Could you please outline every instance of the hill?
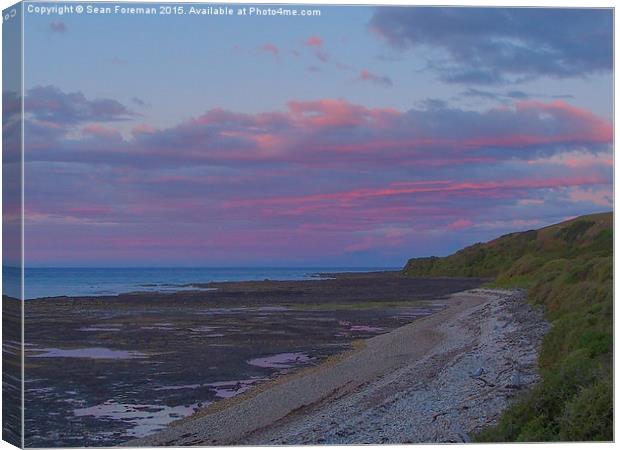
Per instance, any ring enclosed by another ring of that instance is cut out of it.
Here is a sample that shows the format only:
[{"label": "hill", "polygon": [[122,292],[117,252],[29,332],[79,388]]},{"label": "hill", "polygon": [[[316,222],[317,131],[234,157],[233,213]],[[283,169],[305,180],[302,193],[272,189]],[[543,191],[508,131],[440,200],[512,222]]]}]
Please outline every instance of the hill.
[{"label": "hill", "polygon": [[552,324],[551,330],[544,339],[539,362],[542,380],[531,392],[522,395],[516,403],[508,409],[497,426],[489,428],[475,438],[480,441],[504,441],[613,440],[613,214],[610,212],[579,217],[562,223],[539,229],[505,235],[487,243],[479,243],[463,249],[450,256],[411,259],[403,270],[404,274],[415,277],[442,276],[494,277],[494,286],[528,288],[528,301],[543,309],[547,318]]}]

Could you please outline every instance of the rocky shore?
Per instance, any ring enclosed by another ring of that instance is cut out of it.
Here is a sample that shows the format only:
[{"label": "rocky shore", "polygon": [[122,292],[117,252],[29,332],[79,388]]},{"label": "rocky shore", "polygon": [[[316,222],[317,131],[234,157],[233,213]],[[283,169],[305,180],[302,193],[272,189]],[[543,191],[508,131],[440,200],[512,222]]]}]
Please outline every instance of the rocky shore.
[{"label": "rocky shore", "polygon": [[[330,274],[330,278],[292,281],[256,281],[210,283],[207,290],[172,292],[147,292],[105,297],[62,297],[25,301],[26,369],[26,447],[113,446],[160,431],[173,421],[239,400],[249,390],[261,389],[276,379],[279,383],[285,374],[292,374],[346,353],[368,338],[385,334],[444,309],[451,294],[479,287],[485,280],[468,278],[410,278],[397,272]],[[5,308],[20,310],[21,302],[4,297]],[[257,414],[247,412],[241,417],[252,417]],[[269,416],[276,421],[280,416]]]},{"label": "rocky shore", "polygon": [[548,327],[541,313],[532,309],[524,300],[524,292],[477,290],[476,294],[488,296],[487,302],[463,313],[441,327],[446,338],[422,359],[361,388],[352,394],[316,410],[245,438],[243,443],[294,444],[325,443],[337,444],[364,443],[457,442],[467,442],[472,434],[484,427],[496,423],[501,413],[515,396],[538,381],[537,354],[541,340]]},{"label": "rocky shore", "polygon": [[302,371],[216,410],[203,412],[177,423],[161,432],[140,440],[132,441],[129,445],[317,444],[402,443],[417,442],[466,442],[474,432],[495,423],[512,398],[538,381],[537,359],[540,342],[548,327],[541,312],[533,310],[526,302],[524,291],[477,289],[452,295],[449,308],[388,333],[368,339],[360,349],[338,360]]}]

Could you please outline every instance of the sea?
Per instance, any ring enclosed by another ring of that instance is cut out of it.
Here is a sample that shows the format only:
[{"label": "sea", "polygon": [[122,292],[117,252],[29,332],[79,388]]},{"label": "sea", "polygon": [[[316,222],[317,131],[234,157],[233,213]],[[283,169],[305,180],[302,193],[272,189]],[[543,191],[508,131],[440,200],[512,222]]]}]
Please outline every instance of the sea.
[{"label": "sea", "polygon": [[[235,268],[175,268],[25,268],[25,300],[46,297],[73,296],[105,296],[136,292],[173,292],[198,289],[191,285],[219,281],[295,280],[316,279],[319,273],[360,272],[396,270],[401,269],[396,267],[337,267]],[[20,269],[6,266],[3,269],[3,293],[16,298],[20,297],[19,277]]]}]

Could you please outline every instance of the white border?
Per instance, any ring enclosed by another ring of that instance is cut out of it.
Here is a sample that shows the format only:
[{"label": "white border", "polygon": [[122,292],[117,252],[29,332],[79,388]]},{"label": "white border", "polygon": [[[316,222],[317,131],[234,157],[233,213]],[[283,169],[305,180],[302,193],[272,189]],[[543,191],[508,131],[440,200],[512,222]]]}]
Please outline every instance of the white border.
[{"label": "white border", "polygon": [[[224,3],[210,0],[200,3],[213,4],[234,3],[257,4],[269,4],[280,3],[285,4],[352,5],[437,6],[471,6],[494,7],[531,7],[614,8],[615,2],[608,0],[592,0],[588,1],[568,0],[511,1],[493,0],[477,0],[470,2],[451,0],[432,1],[428,0],[407,1],[407,0],[372,1],[364,0],[343,0],[331,1],[327,0],[278,2],[265,0],[246,1],[242,0],[228,0]],[[521,444],[513,443],[509,444],[468,444],[468,448],[479,449],[499,449],[506,445],[522,448],[544,445],[546,449],[560,450],[567,446],[574,448],[590,448],[603,449],[611,448],[615,444],[579,443]],[[365,450],[369,448],[384,450],[395,450],[405,448],[401,445],[383,445],[379,446],[331,446],[327,447],[313,446],[296,447],[302,449],[314,449],[318,448],[340,450],[346,449]],[[618,41],[614,28],[614,81],[613,85],[614,111],[614,201],[620,189],[615,182],[615,133],[617,129],[615,121],[615,112],[618,100],[616,96],[615,58],[618,47]],[[24,218],[24,155],[22,147],[22,241],[21,245],[22,259],[22,279],[21,294],[24,299],[24,261],[25,253]],[[24,410],[24,328],[22,324],[22,415]],[[25,87],[24,72],[24,41],[22,36],[21,42],[22,52],[22,99]],[[125,3],[193,3],[185,1],[171,2],[155,2],[147,0],[135,0]],[[617,286],[615,281],[618,275],[617,266],[614,259],[614,298],[618,298]],[[614,223],[614,255],[618,255],[618,245],[615,238],[620,227]],[[0,10],[7,8],[17,2],[11,0],[0,0]],[[616,411],[614,410],[614,429],[616,437],[619,429]],[[0,440],[0,450],[16,448]],[[615,379],[618,375],[618,368],[616,354],[614,350],[614,361]],[[23,123],[24,106],[22,101],[22,146],[25,138]],[[616,408],[619,404],[620,394],[615,390],[614,400]],[[96,3],[94,2],[69,0],[61,3]],[[437,444],[423,444],[427,448],[441,448]],[[617,323],[617,311],[614,306],[614,324]],[[22,447],[24,432],[24,421],[22,416]],[[0,44],[0,73],[2,69],[1,48]],[[244,447],[248,449],[262,449],[266,447]],[[616,329],[614,329],[614,345],[617,337]],[[24,15],[22,10],[22,31],[24,24]],[[194,449],[200,447],[178,447],[183,448]],[[2,179],[2,175],[0,170],[0,186]],[[24,308],[22,304],[22,319],[24,312]],[[615,9],[614,10],[614,26],[615,24]],[[0,243],[0,252],[2,247]]]}]

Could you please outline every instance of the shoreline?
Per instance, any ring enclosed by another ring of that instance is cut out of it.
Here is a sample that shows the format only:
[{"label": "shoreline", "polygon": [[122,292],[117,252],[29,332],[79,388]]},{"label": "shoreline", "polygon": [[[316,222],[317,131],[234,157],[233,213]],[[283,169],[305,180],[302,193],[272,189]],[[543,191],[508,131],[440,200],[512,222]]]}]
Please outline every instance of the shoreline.
[{"label": "shoreline", "polygon": [[[147,437],[123,443],[130,446],[259,444],[364,443],[399,442],[387,440],[376,433],[363,437],[355,437],[367,427],[356,425],[358,433],[352,432],[336,437],[331,432],[338,424],[363,412],[377,413],[381,405],[368,403],[363,407],[355,403],[355,397],[378,389],[379,385],[395,374],[410,370],[420,371],[429,358],[438,358],[444,362],[432,365],[443,374],[451,362],[470,351],[483,333],[481,329],[485,327],[496,333],[520,332],[519,328],[506,322],[501,329],[496,314],[506,314],[513,310],[513,314],[527,316],[527,321],[537,317],[540,331],[527,353],[528,362],[519,365],[527,368],[518,370],[524,373],[515,392],[537,381],[536,364],[536,352],[538,341],[546,330],[543,319],[524,302],[522,293],[515,291],[475,289],[451,295],[446,309],[384,334],[367,339],[354,350],[333,357],[314,367],[303,369],[257,386],[241,396],[197,412],[193,415],[173,423],[163,430]],[[322,430],[323,417],[347,402],[347,414],[333,413],[330,426]],[[406,439],[400,442],[451,442],[438,434],[435,440],[425,435]],[[508,402],[495,401],[494,416],[498,416]],[[401,383],[392,396],[407,391],[411,386]],[[438,431],[438,417],[448,416],[444,414],[428,420]],[[480,324],[472,323],[475,314],[485,316]],[[470,381],[478,391],[480,382],[471,377]],[[493,373],[494,368],[488,367],[484,373]],[[459,434],[466,436],[472,430],[466,430]],[[504,347],[510,354],[514,349]],[[314,430],[306,429],[314,423]],[[351,408],[359,410],[352,414]],[[313,422],[313,417],[322,419]],[[428,380],[441,379],[436,376]]]},{"label": "shoreline", "polygon": [[[206,272],[192,275],[196,279],[175,280],[171,279],[165,280],[156,277],[152,279],[130,284],[116,282],[108,286],[106,277],[100,274],[92,275],[92,279],[88,281],[81,280],[81,284],[101,284],[99,292],[82,288],[83,292],[43,293],[36,280],[28,280],[28,286],[35,285],[36,296],[29,295],[25,300],[30,301],[85,299],[111,299],[128,296],[139,296],[157,294],[168,294],[199,293],[214,289],[211,285],[226,285],[242,283],[279,282],[302,282],[341,278],[394,276],[399,274],[403,269],[394,267],[388,268],[361,267],[357,268],[336,268],[332,271],[326,267],[306,268],[301,267],[286,270],[282,268],[242,268],[172,268],[175,272],[191,271],[201,271]],[[64,272],[63,277],[70,276],[72,270],[78,272],[85,271],[119,272],[120,268],[27,268],[27,270]],[[161,268],[134,268],[129,270],[135,270],[144,272],[165,270]],[[224,272],[228,273],[230,278],[222,277]],[[240,276],[239,272],[251,271]],[[28,274],[26,278],[34,276]]]},{"label": "shoreline", "polygon": [[[27,405],[34,427],[26,439],[29,446],[42,447],[61,444],[68,447],[78,445],[116,446],[161,430],[171,423],[211,405],[218,409],[242,399],[251,385],[270,386],[271,379],[284,380],[282,374],[319,366],[321,361],[335,361],[364,339],[384,334],[445,308],[448,295],[479,287],[486,280],[475,278],[409,278],[396,272],[344,275],[328,280],[231,282],[219,284],[217,290],[202,292],[162,293],[112,297],[49,299],[24,302],[28,339],[25,358],[29,365],[27,385]],[[61,401],[72,391],[71,402]],[[7,297],[2,302],[19,304]],[[71,379],[64,376],[66,371],[73,373]]]}]

